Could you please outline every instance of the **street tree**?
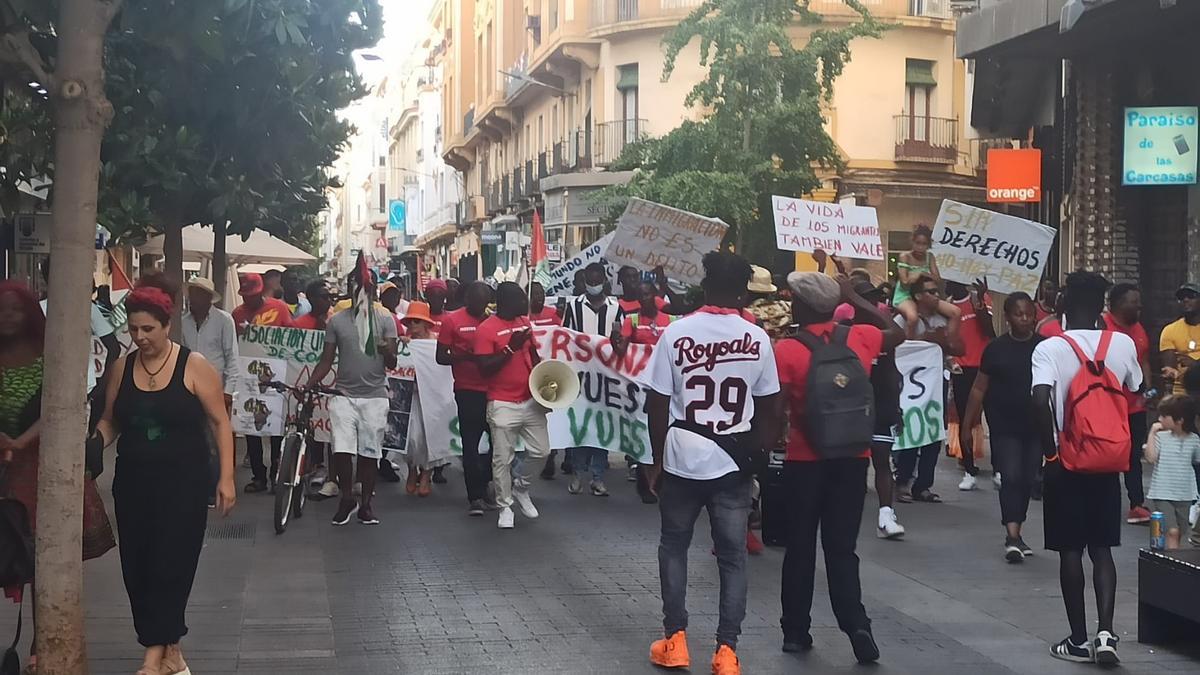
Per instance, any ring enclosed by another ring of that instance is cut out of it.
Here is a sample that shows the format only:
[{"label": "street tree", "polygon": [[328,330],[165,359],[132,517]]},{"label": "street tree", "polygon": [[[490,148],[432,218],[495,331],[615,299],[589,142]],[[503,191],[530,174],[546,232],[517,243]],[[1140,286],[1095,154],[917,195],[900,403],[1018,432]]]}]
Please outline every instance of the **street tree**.
[{"label": "street tree", "polygon": [[689,44],[699,45],[699,62],[707,74],[689,91],[684,104],[703,112],[700,121],[687,122],[664,136],[628,145],[612,169],[635,169],[635,176],[627,185],[611,189],[604,196],[617,210],[623,206],[621,197],[637,196],[722,219],[731,225],[730,237],[739,253],[767,263],[774,250],[770,195],[802,195],[820,186],[819,169],[840,167],[841,159],[835,144],[824,128],[822,107],[831,97],[834,83],[850,58],[850,42],[859,37],[878,37],[885,28],[856,0],[844,1],[860,15],[857,21],[836,27],[825,27],[807,0],[704,0],[664,38],[664,80],[673,76],[677,62]]},{"label": "street tree", "polygon": [[[49,278],[50,297],[45,340],[37,514],[36,565],[38,577],[35,597],[36,637],[40,674],[71,675],[87,672],[83,627],[81,542],[85,414],[85,375],[91,350],[89,333],[78,330],[90,293],[101,142],[114,110],[104,92],[104,38],[121,5],[120,0],[4,0],[0,5],[2,57],[8,73],[19,72],[18,85],[27,85],[33,76],[47,93],[53,121],[55,182],[51,254],[56,261]],[[33,35],[58,35],[51,59],[35,45]]]}]

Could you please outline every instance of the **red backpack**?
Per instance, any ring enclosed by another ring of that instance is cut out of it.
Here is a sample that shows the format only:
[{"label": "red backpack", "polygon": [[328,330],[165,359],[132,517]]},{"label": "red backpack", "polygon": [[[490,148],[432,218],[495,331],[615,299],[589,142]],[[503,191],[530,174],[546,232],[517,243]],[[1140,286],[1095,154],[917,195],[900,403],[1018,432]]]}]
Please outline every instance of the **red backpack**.
[{"label": "red backpack", "polygon": [[1121,384],[1104,363],[1113,335],[1112,331],[1104,331],[1101,337],[1094,359],[1089,359],[1073,339],[1065,335],[1060,336],[1072,347],[1082,365],[1070,384],[1065,404],[1063,429],[1059,431],[1059,454],[1064,467],[1069,470],[1082,473],[1123,473],[1130,469],[1130,431],[1128,419],[1128,401]]}]

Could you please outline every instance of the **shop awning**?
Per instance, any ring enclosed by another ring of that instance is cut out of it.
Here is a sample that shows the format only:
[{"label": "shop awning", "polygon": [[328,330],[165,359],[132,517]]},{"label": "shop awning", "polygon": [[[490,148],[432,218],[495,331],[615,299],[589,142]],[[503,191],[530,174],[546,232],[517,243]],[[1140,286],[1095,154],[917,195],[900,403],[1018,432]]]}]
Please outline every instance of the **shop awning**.
[{"label": "shop awning", "polygon": [[425,249],[433,243],[444,238],[453,237],[457,231],[457,226],[453,223],[440,226],[418,237],[414,243],[417,248]]},{"label": "shop awning", "polygon": [[936,86],[936,81],[933,74],[933,62],[931,61],[916,59],[906,59],[906,84],[910,85],[929,86]]},{"label": "shop awning", "polygon": [[[246,241],[237,235],[229,235],[226,239],[226,262],[231,265],[254,264],[297,265],[315,261],[316,257],[262,230],[255,229]],[[212,227],[195,224],[183,229],[183,257],[185,262],[200,262],[213,259],[214,233]],[[163,255],[163,235],[157,235],[136,249],[143,255]]]}]

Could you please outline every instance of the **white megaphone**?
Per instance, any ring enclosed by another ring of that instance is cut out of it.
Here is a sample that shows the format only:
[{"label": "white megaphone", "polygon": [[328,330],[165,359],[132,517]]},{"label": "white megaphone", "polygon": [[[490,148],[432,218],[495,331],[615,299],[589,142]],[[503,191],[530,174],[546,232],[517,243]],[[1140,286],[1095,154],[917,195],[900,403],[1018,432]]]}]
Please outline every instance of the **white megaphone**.
[{"label": "white megaphone", "polygon": [[580,386],[578,376],[573,368],[565,362],[558,360],[543,360],[532,369],[529,378],[529,389],[534,399],[543,406],[550,409],[562,409],[570,406],[580,393]]}]

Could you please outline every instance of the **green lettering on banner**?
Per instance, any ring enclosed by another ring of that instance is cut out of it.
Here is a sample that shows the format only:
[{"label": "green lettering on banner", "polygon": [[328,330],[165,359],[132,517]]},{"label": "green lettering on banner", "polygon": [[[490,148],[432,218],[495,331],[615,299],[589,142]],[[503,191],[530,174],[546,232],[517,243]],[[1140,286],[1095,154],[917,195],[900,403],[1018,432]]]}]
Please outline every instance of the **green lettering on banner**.
[{"label": "green lettering on banner", "polygon": [[452,454],[461,455],[462,453],[461,435],[459,425],[459,419],[457,415],[451,419],[450,428],[451,439],[450,443]]},{"label": "green lettering on banner", "polygon": [[646,453],[646,448],[640,439],[645,435],[647,428],[646,424],[638,420],[622,416],[619,420],[620,424],[620,448],[622,453],[630,456],[639,461],[644,461]]},{"label": "green lettering on banner", "polygon": [[592,416],[593,412],[590,408],[586,409],[581,423],[577,423],[575,406],[567,409],[573,443],[573,447],[579,447],[583,445],[583,440],[587,436],[588,428],[588,424]]},{"label": "green lettering on banner", "polygon": [[927,401],[923,406],[912,407],[903,411],[903,427],[896,443],[897,449],[907,449],[918,448],[942,440],[942,405],[936,400]]},{"label": "green lettering on banner", "polygon": [[616,429],[610,411],[602,410],[596,412],[596,435],[600,447],[606,448],[610,447],[614,438]]}]

